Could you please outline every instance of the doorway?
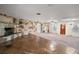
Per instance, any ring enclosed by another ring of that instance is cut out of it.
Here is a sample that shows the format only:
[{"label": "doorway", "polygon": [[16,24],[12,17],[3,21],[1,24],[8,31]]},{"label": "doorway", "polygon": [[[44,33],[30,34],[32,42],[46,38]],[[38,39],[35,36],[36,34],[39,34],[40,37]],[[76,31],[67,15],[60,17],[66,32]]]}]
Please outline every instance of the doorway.
[{"label": "doorway", "polygon": [[60,24],[60,33],[61,35],[65,35],[66,33],[66,25],[64,24]]}]

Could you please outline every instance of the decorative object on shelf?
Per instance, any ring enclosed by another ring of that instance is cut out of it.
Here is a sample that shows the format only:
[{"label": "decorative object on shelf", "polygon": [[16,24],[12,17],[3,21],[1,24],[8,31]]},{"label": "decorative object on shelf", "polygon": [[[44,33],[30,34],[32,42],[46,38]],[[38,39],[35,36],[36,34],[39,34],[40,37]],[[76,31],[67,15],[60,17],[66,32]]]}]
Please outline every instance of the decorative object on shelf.
[{"label": "decorative object on shelf", "polygon": [[0,13],[1,16],[8,16],[6,14]]},{"label": "decorative object on shelf", "polygon": [[17,19],[13,17],[13,24],[14,22],[15,24]]},{"label": "decorative object on shelf", "polygon": [[22,20],[23,21],[24,20],[20,19],[19,20],[19,24],[23,24]]},{"label": "decorative object on shelf", "polygon": [[1,12],[0,15],[3,15]]},{"label": "decorative object on shelf", "polygon": [[5,14],[3,14],[3,16],[8,16]]}]

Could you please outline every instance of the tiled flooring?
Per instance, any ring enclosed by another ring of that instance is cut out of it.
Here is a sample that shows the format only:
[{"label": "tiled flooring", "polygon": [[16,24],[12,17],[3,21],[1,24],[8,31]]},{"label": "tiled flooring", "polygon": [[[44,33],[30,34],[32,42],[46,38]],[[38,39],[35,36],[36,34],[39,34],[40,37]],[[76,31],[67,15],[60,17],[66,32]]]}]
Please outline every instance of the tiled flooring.
[{"label": "tiled flooring", "polygon": [[[21,37],[18,37],[13,41],[11,46],[9,47],[4,47],[0,46],[0,53],[4,53],[13,54],[25,54],[30,53],[37,54],[41,54],[52,53],[56,53],[54,54],[58,53],[56,54],[65,53],[66,53],[67,46],[63,45],[65,44],[61,44],[59,43],[55,44],[53,40],[52,46],[51,45],[51,40],[45,39],[35,35],[30,34],[30,35],[25,36]],[[54,48],[53,44],[54,45],[56,45]]]},{"label": "tiled flooring", "polygon": [[61,43],[71,47],[76,49],[79,50],[79,37],[77,36],[78,37],[73,36],[69,36],[59,35],[51,33],[47,34],[49,33],[43,33],[39,34],[41,33],[35,33],[35,32],[31,34],[38,36],[39,36],[43,38],[47,39],[51,41],[55,41],[57,43]]}]

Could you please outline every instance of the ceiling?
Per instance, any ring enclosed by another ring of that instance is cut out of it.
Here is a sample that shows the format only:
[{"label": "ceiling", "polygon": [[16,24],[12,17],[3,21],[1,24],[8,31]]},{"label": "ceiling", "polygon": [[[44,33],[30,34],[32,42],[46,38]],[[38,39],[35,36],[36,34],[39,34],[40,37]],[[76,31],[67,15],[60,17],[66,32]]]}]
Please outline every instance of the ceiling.
[{"label": "ceiling", "polygon": [[4,13],[10,16],[12,16],[18,18],[27,19],[32,20],[45,21],[56,20],[60,21],[61,20],[66,20],[68,18],[79,18],[79,4],[0,4],[0,13]]}]

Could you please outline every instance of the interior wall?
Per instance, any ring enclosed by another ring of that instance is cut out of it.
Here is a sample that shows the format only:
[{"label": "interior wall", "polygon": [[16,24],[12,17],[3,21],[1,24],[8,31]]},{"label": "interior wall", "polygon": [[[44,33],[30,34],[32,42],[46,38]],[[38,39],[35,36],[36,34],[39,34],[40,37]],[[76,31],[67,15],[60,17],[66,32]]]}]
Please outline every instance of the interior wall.
[{"label": "interior wall", "polygon": [[[61,24],[65,24],[66,26],[66,34],[65,35],[78,36],[79,36],[79,30],[78,32],[79,28],[79,23],[78,22],[74,22],[70,21],[72,22],[56,22],[58,23],[51,22],[50,25],[50,33],[54,33],[60,35],[60,26]],[[78,28],[74,29],[73,27],[75,27],[75,25],[78,25]],[[54,26],[55,26],[55,27],[54,28]],[[73,30],[72,31],[72,29],[73,29]],[[74,30],[76,31],[73,31]]]},{"label": "interior wall", "polygon": [[60,24],[62,23],[56,22],[51,22],[49,26],[49,30],[51,34],[52,33],[60,35]]},{"label": "interior wall", "polygon": [[[79,23],[75,22],[68,22],[67,25],[67,30],[66,28],[67,32],[67,35],[78,36],[79,36],[79,31],[76,30],[79,30]],[[74,25],[78,25],[78,28],[75,29],[74,27],[77,27]]]},{"label": "interior wall", "polygon": [[[65,35],[79,36],[79,22],[74,22],[70,21],[72,22],[50,22],[49,25],[49,33],[54,33],[60,35],[60,24],[66,24],[66,34]],[[11,27],[11,24],[1,23],[3,22],[12,23],[12,21],[13,23],[12,18],[8,18],[0,15],[0,22],[1,20],[0,25],[0,36],[4,35],[4,31],[5,33],[4,28],[7,27]],[[37,32],[41,33],[42,32],[42,28],[41,24],[39,22],[36,26],[35,24],[36,30]],[[45,29],[43,30],[47,30],[47,27],[43,27]],[[74,28],[77,27],[73,25],[78,25],[78,28]],[[44,26],[46,26],[45,24]],[[46,32],[47,32],[48,31],[46,31]]]}]

